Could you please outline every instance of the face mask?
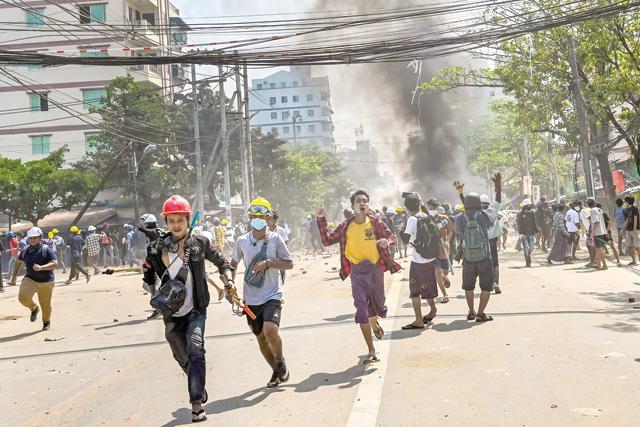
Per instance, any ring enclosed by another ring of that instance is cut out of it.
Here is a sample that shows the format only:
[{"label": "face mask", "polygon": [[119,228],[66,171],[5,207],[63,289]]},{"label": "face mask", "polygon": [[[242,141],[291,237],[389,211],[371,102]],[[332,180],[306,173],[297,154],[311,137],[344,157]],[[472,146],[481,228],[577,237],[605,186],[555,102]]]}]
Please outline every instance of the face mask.
[{"label": "face mask", "polygon": [[261,218],[255,218],[251,220],[250,224],[252,228],[259,231],[264,229],[267,225],[267,221],[265,219]]},{"label": "face mask", "polygon": [[428,214],[433,217],[437,215],[438,213],[438,211],[436,210],[428,210]]}]

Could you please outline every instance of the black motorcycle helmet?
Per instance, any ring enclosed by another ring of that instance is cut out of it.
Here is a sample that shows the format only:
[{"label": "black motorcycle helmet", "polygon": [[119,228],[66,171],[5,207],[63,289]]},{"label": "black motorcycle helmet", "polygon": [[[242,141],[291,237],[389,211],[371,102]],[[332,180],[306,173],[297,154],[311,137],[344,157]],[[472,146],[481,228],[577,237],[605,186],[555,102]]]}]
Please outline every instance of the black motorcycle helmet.
[{"label": "black motorcycle helmet", "polygon": [[481,202],[480,197],[478,193],[472,192],[465,195],[464,200],[464,204],[465,210],[472,209],[481,209]]}]

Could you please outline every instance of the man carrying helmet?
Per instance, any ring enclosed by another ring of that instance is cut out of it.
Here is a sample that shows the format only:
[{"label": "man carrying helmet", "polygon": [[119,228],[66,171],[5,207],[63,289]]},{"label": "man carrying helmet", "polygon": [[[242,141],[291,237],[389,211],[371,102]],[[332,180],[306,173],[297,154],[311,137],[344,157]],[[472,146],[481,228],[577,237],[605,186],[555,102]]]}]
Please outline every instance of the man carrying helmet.
[{"label": "man carrying helmet", "polygon": [[163,318],[165,325],[165,337],[171,348],[174,358],[188,377],[188,389],[192,412],[192,422],[198,422],[206,420],[206,414],[202,406],[208,398],[205,386],[206,369],[204,337],[206,319],[210,296],[206,277],[205,260],[211,261],[228,280],[228,287],[234,287],[229,264],[219,251],[212,248],[206,237],[190,235],[190,223],[193,213],[188,201],[177,195],[173,195],[163,203],[162,210],[169,232],[149,243],[143,268],[144,274],[144,284],[153,285],[159,277],[161,284],[157,296],[161,296],[165,287],[181,286],[180,298],[172,300],[172,305],[163,308]]},{"label": "man carrying helmet", "polygon": [[[21,282],[18,296],[19,302],[30,310],[31,314],[30,318],[31,322],[35,322],[41,307],[43,324],[42,330],[48,330],[50,326],[51,312],[51,299],[55,280],[54,269],[58,266],[56,254],[53,249],[42,242],[43,233],[39,227],[33,227],[27,232],[28,246],[20,252],[18,259],[14,268],[11,280],[11,284],[15,285],[18,272],[23,262],[26,266],[26,273]],[[40,307],[33,302],[33,296],[37,293]]]},{"label": "man carrying helmet", "polygon": [[368,353],[363,360],[364,364],[378,362],[371,332],[379,339],[383,339],[384,331],[378,321],[379,317],[385,318],[387,313],[384,290],[384,272],[388,270],[393,274],[402,268],[391,257],[389,246],[396,242],[396,237],[380,219],[370,213],[368,193],[363,190],[358,190],[351,195],[351,202],[355,215],[337,226],[332,232],[328,231],[325,208],[320,208],[317,213],[317,220],[323,245],[328,246],[339,243],[341,268],[339,274],[342,281],[351,276],[352,296],[356,310],[355,321],[359,326],[368,349]]},{"label": "man carrying helmet", "polygon": [[71,260],[70,274],[68,279],[64,284],[71,284],[73,279],[78,276],[79,272],[85,275],[87,284],[89,282],[90,276],[88,272],[81,264],[82,252],[84,245],[84,240],[78,227],[73,225],[69,230],[71,235],[69,241]]},{"label": "man carrying helmet", "polygon": [[[463,280],[462,286],[468,306],[467,320],[476,320],[476,322],[484,322],[493,320],[492,316],[486,315],[485,310],[489,301],[494,282],[494,271],[488,234],[488,230],[493,226],[493,222],[485,210],[483,210],[479,194],[471,192],[464,197],[464,212],[457,216],[455,222],[455,231],[460,240],[460,245],[456,260],[463,259],[463,266],[462,270]],[[481,289],[478,311],[476,312],[474,306],[474,291],[476,284],[477,278]],[[458,181],[454,181],[454,186],[461,195],[465,186]]]},{"label": "man carrying helmet", "polygon": [[243,285],[243,295],[245,302],[256,316],[254,320],[247,316],[248,325],[257,339],[261,353],[272,370],[272,375],[267,384],[267,388],[274,388],[289,380],[289,373],[283,353],[283,345],[279,332],[282,310],[283,288],[281,271],[294,268],[292,258],[281,235],[268,229],[268,219],[274,213],[268,200],[260,197],[252,201],[248,209],[251,231],[238,237],[232,252],[231,266],[235,268],[242,259],[245,266]]}]

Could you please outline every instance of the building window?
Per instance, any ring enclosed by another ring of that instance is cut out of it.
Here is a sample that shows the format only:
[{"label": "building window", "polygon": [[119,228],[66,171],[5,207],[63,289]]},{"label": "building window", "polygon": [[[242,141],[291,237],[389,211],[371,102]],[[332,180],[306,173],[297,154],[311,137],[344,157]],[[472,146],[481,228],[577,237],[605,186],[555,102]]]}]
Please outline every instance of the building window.
[{"label": "building window", "polygon": [[282,96],[281,99],[281,103],[287,103],[288,101],[288,97],[286,96]]},{"label": "building window", "polygon": [[328,131],[330,130],[330,126],[329,122],[322,122],[322,131]]},{"label": "building window", "polygon": [[293,81],[293,87],[298,87],[298,81]]},{"label": "building window", "polygon": [[308,111],[307,109],[307,116],[310,117],[314,117],[315,113],[313,109],[309,109]]},{"label": "building window", "polygon": [[308,129],[310,133],[314,133],[316,132],[316,128],[315,124],[310,124],[308,127]]},{"label": "building window", "polygon": [[321,95],[321,99],[322,101],[326,101],[328,99],[328,95],[327,92],[322,92]]},{"label": "building window", "polygon": [[30,111],[34,112],[41,111],[48,111],[48,93],[35,93],[33,94],[29,94],[30,107]]},{"label": "building window", "polygon": [[276,88],[276,84],[274,83],[270,83],[270,88]]},{"label": "building window", "polygon": [[88,154],[95,153],[97,150],[100,143],[99,136],[100,134],[96,132],[89,132],[84,134],[85,136],[85,152]]},{"label": "building window", "polygon": [[289,134],[290,130],[288,126],[284,126],[283,129],[283,134]]},{"label": "building window", "polygon": [[270,97],[269,105],[270,104],[272,106],[276,104],[276,97]]},{"label": "building window", "polygon": [[313,101],[314,99],[314,98],[313,94],[307,94],[307,101]]},{"label": "building window", "polygon": [[322,107],[322,115],[325,116],[329,116],[330,111],[329,108],[324,107],[323,109]]},{"label": "building window", "polygon": [[293,98],[293,102],[299,102],[299,97],[298,95],[294,95]]},{"label": "building window", "polygon": [[298,134],[301,133],[301,127],[300,125],[296,125],[296,131]]},{"label": "building window", "polygon": [[109,56],[107,52],[95,51],[96,50],[92,51],[86,52],[81,52],[80,55],[82,57],[105,57]]},{"label": "building window", "polygon": [[262,84],[258,83],[260,84],[257,84],[257,88],[258,90],[262,89]]},{"label": "building window", "polygon": [[106,22],[106,4],[93,4],[89,5],[79,5],[79,18],[81,24],[86,24],[99,22],[102,23]]},{"label": "building window", "polygon": [[44,12],[44,8],[34,8],[26,11],[26,23],[27,27],[35,28],[44,26],[45,24]]},{"label": "building window", "polygon": [[50,141],[51,135],[38,135],[36,136],[30,136],[32,148],[32,155],[49,154],[50,152]]},{"label": "building window", "polygon": [[82,90],[83,98],[83,105],[85,109],[92,107],[100,107],[104,104],[104,100],[107,96],[106,89],[102,88],[103,89],[86,89]]},{"label": "building window", "polygon": [[285,88],[287,87],[286,82],[281,82],[280,85],[281,88]]},{"label": "building window", "polygon": [[270,117],[271,115],[271,119],[275,119],[273,120],[277,119],[277,112],[271,112]]}]

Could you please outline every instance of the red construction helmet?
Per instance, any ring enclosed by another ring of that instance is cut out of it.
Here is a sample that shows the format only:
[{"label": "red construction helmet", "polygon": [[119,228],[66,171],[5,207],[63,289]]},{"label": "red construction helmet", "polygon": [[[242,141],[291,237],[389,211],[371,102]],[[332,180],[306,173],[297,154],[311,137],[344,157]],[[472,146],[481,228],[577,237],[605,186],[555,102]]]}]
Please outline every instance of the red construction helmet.
[{"label": "red construction helmet", "polygon": [[173,195],[164,202],[162,209],[162,215],[166,217],[169,214],[184,214],[190,216],[193,214],[191,207],[188,201],[182,197],[178,195]]}]

